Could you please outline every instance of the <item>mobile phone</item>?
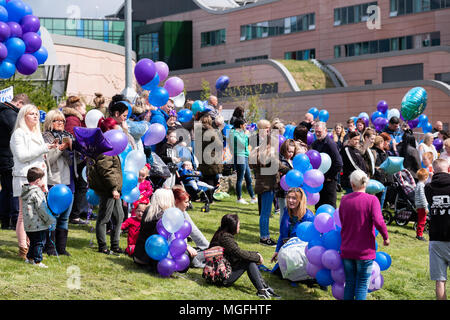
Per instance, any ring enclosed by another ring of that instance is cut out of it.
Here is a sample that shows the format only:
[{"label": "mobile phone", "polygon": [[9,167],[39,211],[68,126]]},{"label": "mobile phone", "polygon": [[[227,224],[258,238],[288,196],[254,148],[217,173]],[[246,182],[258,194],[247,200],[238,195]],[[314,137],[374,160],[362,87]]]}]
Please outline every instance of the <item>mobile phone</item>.
[{"label": "mobile phone", "polygon": [[65,143],[70,143],[70,137],[63,137],[63,138],[62,142]]}]

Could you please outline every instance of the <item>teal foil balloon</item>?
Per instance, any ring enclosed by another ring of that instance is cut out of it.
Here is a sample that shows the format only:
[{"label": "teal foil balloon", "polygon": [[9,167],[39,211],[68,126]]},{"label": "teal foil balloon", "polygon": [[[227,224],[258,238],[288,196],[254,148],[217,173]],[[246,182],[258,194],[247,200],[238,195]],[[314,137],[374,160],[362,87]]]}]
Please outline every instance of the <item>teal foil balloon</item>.
[{"label": "teal foil balloon", "polygon": [[407,92],[402,101],[401,106],[401,114],[406,121],[415,119],[423,113],[427,105],[427,93],[425,89],[421,87],[415,87]]}]

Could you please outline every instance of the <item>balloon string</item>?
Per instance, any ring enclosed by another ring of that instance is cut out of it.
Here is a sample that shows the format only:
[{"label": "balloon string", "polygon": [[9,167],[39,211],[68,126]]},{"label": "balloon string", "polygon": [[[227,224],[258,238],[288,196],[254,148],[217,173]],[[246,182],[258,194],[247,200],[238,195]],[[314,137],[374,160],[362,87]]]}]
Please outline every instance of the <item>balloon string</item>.
[{"label": "balloon string", "polygon": [[49,239],[52,245],[54,246],[56,254],[58,260],[60,265],[61,265],[61,263],[56,247],[55,243],[52,241],[51,234],[52,231],[49,228]]}]

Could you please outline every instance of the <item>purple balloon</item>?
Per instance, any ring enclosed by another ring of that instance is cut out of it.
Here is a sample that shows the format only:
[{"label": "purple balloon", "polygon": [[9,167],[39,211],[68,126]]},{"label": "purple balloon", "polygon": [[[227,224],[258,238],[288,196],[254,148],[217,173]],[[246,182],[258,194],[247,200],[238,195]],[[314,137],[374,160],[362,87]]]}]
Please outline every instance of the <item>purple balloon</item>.
[{"label": "purple balloon", "polygon": [[380,267],[376,261],[373,261],[372,268],[371,276],[373,280],[374,279],[376,278],[381,274],[381,270]]},{"label": "purple balloon", "polygon": [[110,156],[114,156],[119,154],[123,152],[126,148],[128,144],[128,139],[126,134],[120,130],[118,129],[114,129],[108,131],[104,133],[105,138],[108,140],[113,147],[113,150],[104,153],[105,155]]},{"label": "purple balloon", "polygon": [[95,159],[100,155],[113,149],[113,147],[109,141],[105,138],[100,128],[92,128],[74,127],[74,134],[76,139],[73,146],[75,150],[79,152],[85,156]]},{"label": "purple balloon", "polygon": [[8,51],[6,47],[3,43],[0,42],[0,61],[4,60],[7,57]]},{"label": "purple balloon", "polygon": [[165,259],[160,260],[157,265],[157,269],[159,273],[162,277],[169,277],[176,269],[175,261],[173,259],[167,258],[163,258]]},{"label": "purple balloon", "polygon": [[187,248],[187,244],[184,239],[181,239],[177,238],[179,239],[174,239],[170,244],[169,249],[171,256],[174,258],[178,257],[185,253],[185,252]]},{"label": "purple balloon", "polygon": [[184,254],[174,259],[175,263],[175,270],[179,272],[182,271],[186,270],[186,268],[188,268],[190,264],[190,260],[188,255]]},{"label": "purple balloon", "polygon": [[322,246],[315,246],[311,248],[308,251],[307,255],[306,255],[309,262],[315,265],[321,269],[323,268],[322,259],[321,261],[323,253],[327,250]]},{"label": "purple balloon", "polygon": [[170,237],[171,233],[165,229],[162,223],[162,219],[159,219],[156,226],[158,234],[162,236],[167,240]]},{"label": "purple balloon", "polygon": [[38,62],[36,58],[33,55],[29,54],[23,54],[16,63],[17,71],[22,74],[25,75],[30,75],[34,73],[37,70],[38,66]]},{"label": "purple balloon", "polygon": [[167,64],[166,63],[161,61],[157,61],[155,64],[155,68],[157,73],[158,73],[160,80],[160,81],[164,81],[168,76],[169,72],[169,68]]},{"label": "purple balloon", "polygon": [[175,97],[182,93],[184,89],[184,83],[182,79],[178,77],[171,77],[165,82],[164,87],[167,91],[169,93],[169,97]]},{"label": "purple balloon", "polygon": [[192,226],[186,219],[180,229],[176,232],[174,234],[175,238],[183,239],[187,238],[190,234],[192,230]]},{"label": "purple balloon", "polygon": [[160,142],[165,138],[166,134],[166,130],[165,128],[162,124],[158,123],[153,123],[145,134],[143,138],[144,141],[144,145],[149,146],[154,145]]},{"label": "purple balloon", "polygon": [[310,262],[308,262],[306,266],[306,271],[307,273],[310,277],[315,278],[317,273],[321,268],[321,267],[314,264]]},{"label": "purple balloon", "polygon": [[409,120],[407,122],[408,124],[411,129],[413,129],[417,127],[419,123],[419,118],[415,118],[417,119]]},{"label": "purple balloon", "polygon": [[322,212],[315,217],[314,221],[314,225],[317,231],[321,233],[326,233],[332,230],[334,230],[334,224],[333,217],[329,214],[325,212]]},{"label": "purple balloon", "polygon": [[343,300],[344,298],[344,285],[340,283],[333,283],[332,287],[332,291],[333,297],[334,297],[338,300]]},{"label": "purple balloon", "polygon": [[318,203],[320,199],[320,194],[319,192],[315,193],[311,193],[307,191],[305,191],[305,193],[307,197],[307,205],[314,205]]},{"label": "purple balloon", "polygon": [[20,25],[16,22],[11,21],[7,23],[10,29],[10,33],[11,33],[10,37],[15,37],[22,38],[23,34],[23,31],[21,25]]},{"label": "purple balloon", "polygon": [[[134,71],[137,82],[142,86],[148,83],[154,78],[156,71],[155,63],[151,60],[146,58],[139,60],[136,65]],[[161,80],[161,75],[160,78]]]},{"label": "purple balloon", "polygon": [[331,275],[333,280],[337,283],[339,283],[344,284],[345,280],[345,272],[343,267],[339,268],[336,269],[332,270],[331,271]]},{"label": "purple balloon", "polygon": [[312,144],[315,140],[314,134],[310,132],[308,132],[307,135],[307,144],[308,146]]},{"label": "purple balloon", "polygon": [[381,112],[381,113],[385,113],[388,109],[388,105],[386,101],[382,100],[378,102],[377,106],[377,110]]},{"label": "purple balloon", "polygon": [[313,170],[309,170],[304,173],[304,183],[313,188],[317,188],[321,186],[324,182],[324,176],[322,172],[317,169],[311,169]]},{"label": "purple balloon", "polygon": [[21,21],[21,25],[23,33],[32,32],[38,32],[40,28],[40,23],[39,18],[33,15],[27,15],[23,17]]},{"label": "purple balloon", "polygon": [[338,227],[342,227],[339,215],[339,209],[338,207],[335,211],[335,213],[333,215],[334,222]]},{"label": "purple balloon", "polygon": [[377,290],[381,289],[384,283],[384,279],[381,273],[377,278],[371,279],[370,283],[369,281],[369,286],[368,288],[369,292],[377,291]]},{"label": "purple balloon", "polygon": [[306,154],[310,160],[311,166],[312,164],[313,169],[317,169],[320,167],[321,161],[321,156],[319,152],[315,150],[311,149],[313,150],[309,150]]},{"label": "purple balloon", "polygon": [[3,42],[7,40],[11,35],[11,31],[7,23],[3,22],[0,21],[0,42]]},{"label": "purple balloon", "polygon": [[444,144],[443,145],[443,141],[439,138],[435,138],[433,142],[433,144],[438,152],[442,149]]},{"label": "purple balloon", "polygon": [[339,269],[339,268],[343,267],[342,260],[338,252],[338,251],[331,249],[325,251],[322,255],[322,264],[327,268],[331,270]]},{"label": "purple balloon", "polygon": [[361,117],[360,120],[361,118],[364,122],[366,127],[370,126],[369,125],[369,119],[365,117]]},{"label": "purple balloon", "polygon": [[286,175],[283,175],[280,180],[280,186],[281,186],[283,190],[288,191],[289,189],[289,187],[286,182]]},{"label": "purple balloon", "polygon": [[42,45],[42,40],[40,36],[37,33],[33,32],[26,32],[28,33],[24,33],[22,38],[25,44],[26,48],[26,53],[33,53],[37,51]]},{"label": "purple balloon", "polygon": [[387,119],[382,117],[379,117],[375,119],[373,123],[377,131],[381,131],[385,128],[388,123],[388,121]]},{"label": "purple balloon", "polygon": [[278,140],[279,144],[279,151],[280,149],[282,144],[286,141],[286,137],[284,137],[284,136],[280,134],[278,137],[279,141]]}]

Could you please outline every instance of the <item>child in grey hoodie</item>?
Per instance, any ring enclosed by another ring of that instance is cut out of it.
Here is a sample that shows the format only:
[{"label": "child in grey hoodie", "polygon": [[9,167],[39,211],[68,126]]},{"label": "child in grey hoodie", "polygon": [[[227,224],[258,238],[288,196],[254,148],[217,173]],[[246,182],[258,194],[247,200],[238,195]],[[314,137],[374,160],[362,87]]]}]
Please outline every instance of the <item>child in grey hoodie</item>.
[{"label": "child in grey hoodie", "polygon": [[24,228],[28,237],[30,240],[30,245],[25,262],[44,268],[48,267],[40,261],[43,261],[42,253],[46,238],[46,233],[51,225],[56,223],[56,219],[49,213],[47,205],[45,193],[44,194],[45,187],[43,179],[45,173],[39,168],[33,167],[28,170],[27,175],[28,184],[25,184],[22,189],[21,197],[23,202],[23,212]]}]

